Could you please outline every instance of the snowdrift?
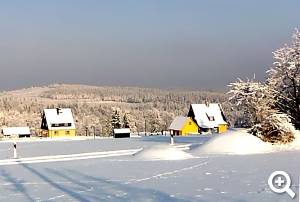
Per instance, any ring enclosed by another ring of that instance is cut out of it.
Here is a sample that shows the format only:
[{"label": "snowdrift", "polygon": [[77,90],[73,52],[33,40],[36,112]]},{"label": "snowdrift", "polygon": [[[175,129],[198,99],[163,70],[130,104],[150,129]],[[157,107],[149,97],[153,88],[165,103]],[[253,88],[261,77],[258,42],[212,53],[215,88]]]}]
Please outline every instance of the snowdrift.
[{"label": "snowdrift", "polygon": [[300,148],[300,136],[298,132],[295,134],[296,138],[292,143],[284,145],[273,145],[269,143],[264,142],[258,138],[248,133],[244,130],[226,134],[218,136],[212,139],[196,150],[195,153],[200,154],[232,154],[241,155],[254,154],[269,153],[278,151],[282,151],[299,150]]},{"label": "snowdrift", "polygon": [[181,160],[188,159],[193,157],[192,155],[185,152],[181,150],[181,149],[171,145],[157,145],[159,146],[155,146],[148,148],[144,149],[139,152],[135,154],[134,153],[134,158],[138,159],[139,160]]}]

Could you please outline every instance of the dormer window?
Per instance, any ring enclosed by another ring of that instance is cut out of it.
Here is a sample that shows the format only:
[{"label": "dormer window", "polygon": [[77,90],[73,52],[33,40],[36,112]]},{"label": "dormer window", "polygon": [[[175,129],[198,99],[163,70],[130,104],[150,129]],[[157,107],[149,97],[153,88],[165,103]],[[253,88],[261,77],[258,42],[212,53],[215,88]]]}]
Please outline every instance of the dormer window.
[{"label": "dormer window", "polygon": [[213,116],[209,116],[206,112],[207,117],[209,121],[215,121],[215,117]]},{"label": "dormer window", "polygon": [[209,116],[209,121],[215,121],[215,120],[214,116]]}]

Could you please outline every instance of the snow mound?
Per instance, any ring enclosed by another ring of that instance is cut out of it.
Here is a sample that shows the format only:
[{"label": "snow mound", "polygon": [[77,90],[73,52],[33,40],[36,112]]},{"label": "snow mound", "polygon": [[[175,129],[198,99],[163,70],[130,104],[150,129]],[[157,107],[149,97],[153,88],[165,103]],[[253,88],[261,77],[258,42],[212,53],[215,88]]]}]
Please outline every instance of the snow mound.
[{"label": "snow mound", "polygon": [[145,149],[142,150],[134,155],[135,158],[141,160],[181,160],[188,159],[193,157],[192,155],[185,152],[179,148],[169,145],[158,145],[160,146],[155,146]]},{"label": "snow mound", "polygon": [[198,153],[223,154],[237,154],[239,155],[252,154],[267,153],[274,152],[276,149],[272,144],[264,142],[260,139],[250,134],[249,134],[245,131],[237,131],[232,133],[221,135],[220,135],[212,139],[199,148],[196,152]]},{"label": "snow mound", "polygon": [[273,145],[270,143],[264,142],[260,139],[246,132],[246,130],[237,131],[218,136],[205,143],[205,144],[195,151],[198,154],[233,154],[240,155],[269,153],[273,152],[288,151],[300,150],[300,131],[294,131],[295,136],[295,140],[289,144],[277,145]]}]

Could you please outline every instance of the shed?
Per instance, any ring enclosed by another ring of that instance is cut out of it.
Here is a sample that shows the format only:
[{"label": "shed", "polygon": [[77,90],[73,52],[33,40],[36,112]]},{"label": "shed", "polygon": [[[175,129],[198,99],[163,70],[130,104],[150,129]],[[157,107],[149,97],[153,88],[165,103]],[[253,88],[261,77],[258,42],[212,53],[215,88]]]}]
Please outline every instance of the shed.
[{"label": "shed", "polygon": [[26,137],[30,137],[31,134],[30,129],[29,127],[4,127],[3,129],[2,127],[2,132],[4,136],[11,136]]},{"label": "shed", "polygon": [[114,138],[130,138],[130,134],[131,132],[129,128],[122,128],[118,129],[113,129],[113,132]]},{"label": "shed", "polygon": [[172,122],[170,126],[169,125],[169,129],[172,135],[182,135],[184,136],[192,134],[197,134],[199,133],[197,124],[189,117],[179,116],[177,116]]},{"label": "shed", "polygon": [[213,131],[220,133],[226,132],[228,128],[228,123],[226,122],[226,118],[223,112],[220,104],[216,103],[209,103],[211,104],[205,103],[207,104],[192,104],[189,111],[188,116],[192,118],[197,124],[202,132],[206,132],[210,130]]},{"label": "shed", "polygon": [[43,112],[41,127],[44,131],[46,136],[51,137],[75,136],[76,132],[76,129],[74,120],[72,112],[70,108],[55,108],[53,109],[44,109]]}]

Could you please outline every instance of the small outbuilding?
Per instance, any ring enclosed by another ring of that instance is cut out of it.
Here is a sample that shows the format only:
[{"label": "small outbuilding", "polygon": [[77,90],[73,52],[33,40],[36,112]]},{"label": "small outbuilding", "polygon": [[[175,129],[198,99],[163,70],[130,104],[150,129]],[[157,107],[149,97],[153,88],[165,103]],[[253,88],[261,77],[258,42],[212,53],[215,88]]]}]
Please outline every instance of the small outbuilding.
[{"label": "small outbuilding", "polygon": [[25,137],[30,137],[31,135],[30,128],[28,127],[6,127],[2,128],[2,130],[3,136],[8,137],[20,137],[18,138]]},{"label": "small outbuilding", "polygon": [[192,104],[188,113],[188,117],[191,117],[197,124],[200,129],[200,132],[209,132],[209,131],[213,132],[222,133],[226,132],[228,129],[228,123],[226,122],[226,118],[223,112],[221,105],[217,103],[208,103],[204,104]]},{"label": "small outbuilding", "polygon": [[197,134],[199,133],[199,129],[196,123],[189,117],[177,116],[173,121],[170,126],[169,129],[171,134],[174,135],[180,135],[184,136],[192,134]]},{"label": "small outbuilding", "polygon": [[57,108],[53,109],[44,109],[43,111],[41,127],[42,131],[42,135],[48,137],[64,137],[75,136],[76,134],[76,129],[74,120],[72,112],[70,108]]},{"label": "small outbuilding", "polygon": [[114,138],[130,138],[130,134],[131,132],[129,128],[122,128],[118,129],[113,129],[113,132]]}]

